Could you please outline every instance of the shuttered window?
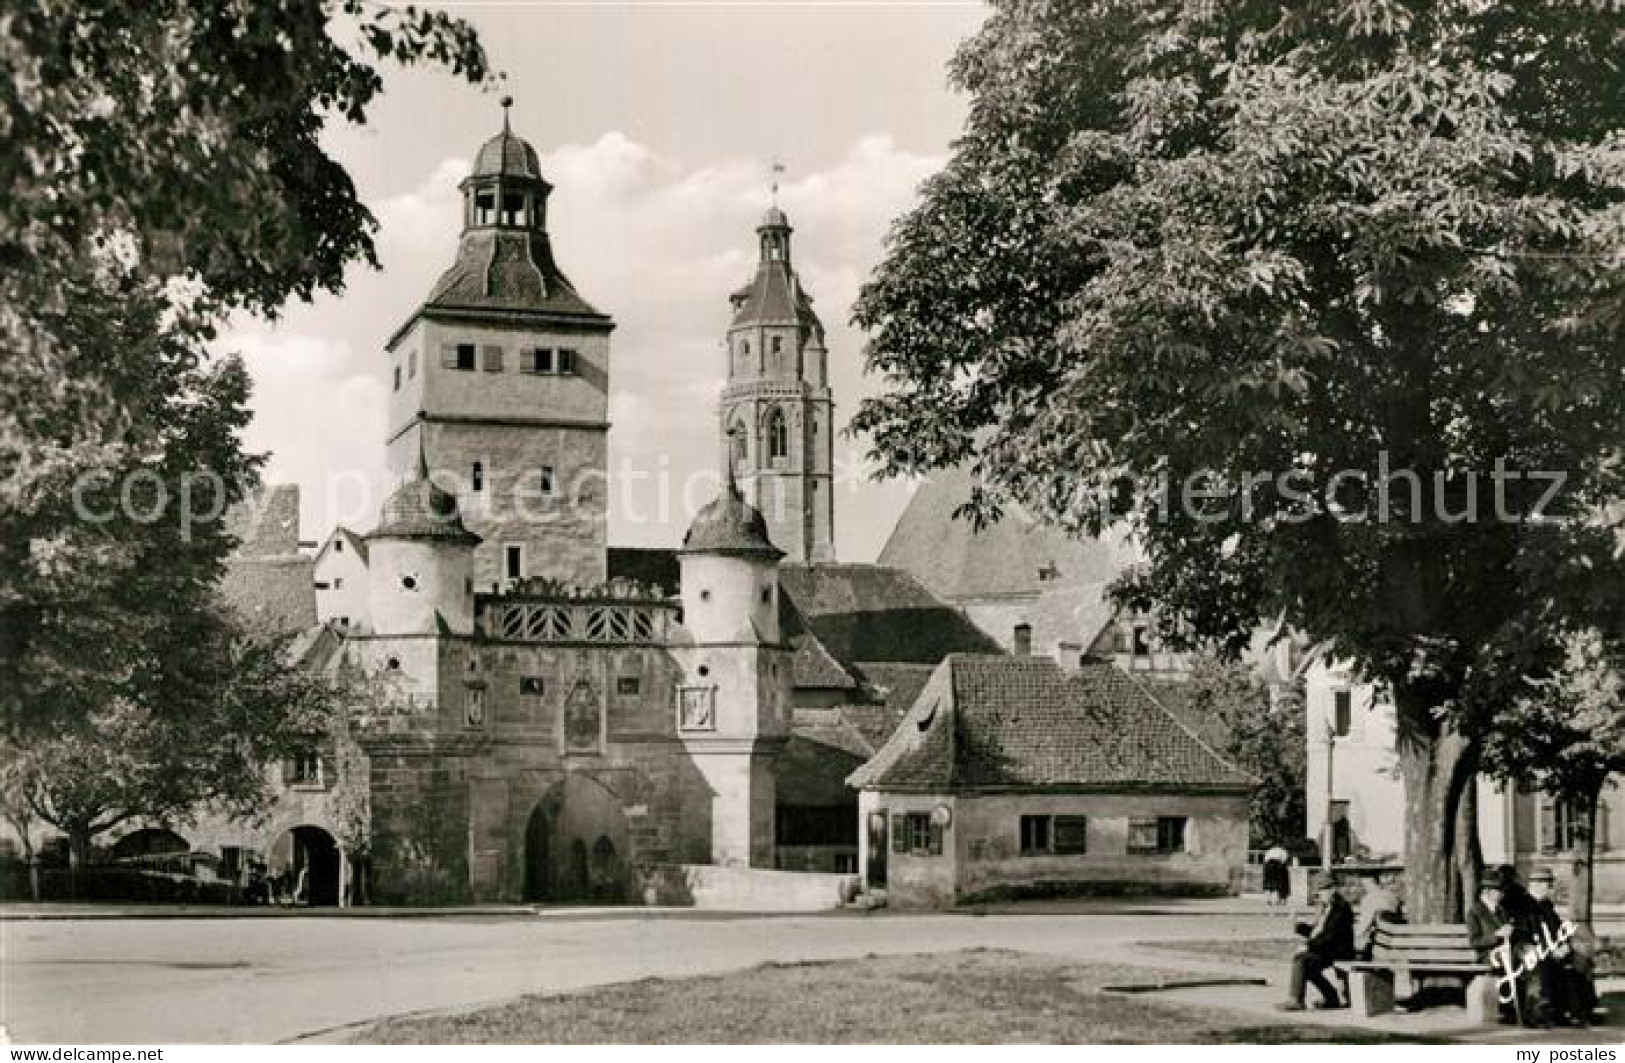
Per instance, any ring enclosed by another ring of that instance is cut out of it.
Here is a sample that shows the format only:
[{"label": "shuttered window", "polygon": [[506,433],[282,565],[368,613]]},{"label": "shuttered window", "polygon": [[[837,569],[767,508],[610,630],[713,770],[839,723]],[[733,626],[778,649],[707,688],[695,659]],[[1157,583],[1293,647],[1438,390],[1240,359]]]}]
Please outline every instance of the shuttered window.
[{"label": "shuttered window", "polygon": [[572,349],[562,348],[557,351],[557,372],[561,375],[575,375],[578,371],[578,364],[577,352]]},{"label": "shuttered window", "polygon": [[473,371],[476,367],[476,349],[474,344],[450,344],[442,346],[442,362],[445,367],[465,371]]},{"label": "shuttered window", "polygon": [[503,349],[496,345],[484,345],[481,350],[482,366],[485,372],[501,372],[503,368]]},{"label": "shuttered window", "polygon": [[1054,845],[1054,853],[1062,855],[1075,855],[1087,853],[1087,817],[1076,815],[1056,815],[1054,819],[1052,832]]}]

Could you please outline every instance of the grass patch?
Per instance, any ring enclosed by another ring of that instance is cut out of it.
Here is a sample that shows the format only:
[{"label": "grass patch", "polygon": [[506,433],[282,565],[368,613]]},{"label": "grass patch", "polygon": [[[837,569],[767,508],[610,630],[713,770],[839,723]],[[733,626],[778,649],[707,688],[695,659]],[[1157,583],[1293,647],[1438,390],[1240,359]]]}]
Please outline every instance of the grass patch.
[{"label": "grass patch", "polygon": [[1301,945],[1300,938],[1175,940],[1142,942],[1140,947],[1152,950],[1225,958],[1249,963],[1268,964],[1286,964]]},{"label": "grass patch", "polygon": [[1185,977],[1178,972],[1111,965],[1080,965],[1011,951],[980,951],[798,964],[772,964],[720,976],[644,980],[553,996],[534,996],[470,1012],[396,1018],[379,1023],[351,1039],[357,1044],[598,1043],[1293,1043],[1410,1041],[1414,1039],[1303,1024],[1260,1024],[1256,1016],[1098,992],[1105,985],[1144,984]]}]

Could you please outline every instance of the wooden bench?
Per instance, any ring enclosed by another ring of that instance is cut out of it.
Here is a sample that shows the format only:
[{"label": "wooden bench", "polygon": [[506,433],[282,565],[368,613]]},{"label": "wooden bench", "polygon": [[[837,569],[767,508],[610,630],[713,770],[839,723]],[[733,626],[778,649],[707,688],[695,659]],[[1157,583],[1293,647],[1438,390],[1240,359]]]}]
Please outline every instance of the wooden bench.
[{"label": "wooden bench", "polygon": [[1470,945],[1466,927],[1459,924],[1408,924],[1383,922],[1375,930],[1371,960],[1338,962],[1335,967],[1348,976],[1350,1004],[1356,1014],[1369,1016],[1387,1013],[1394,1008],[1397,981],[1402,978],[1413,993],[1418,979],[1453,978],[1464,984],[1469,1018],[1478,1023],[1494,1023],[1498,1017],[1498,979],[1493,967],[1481,961]]}]

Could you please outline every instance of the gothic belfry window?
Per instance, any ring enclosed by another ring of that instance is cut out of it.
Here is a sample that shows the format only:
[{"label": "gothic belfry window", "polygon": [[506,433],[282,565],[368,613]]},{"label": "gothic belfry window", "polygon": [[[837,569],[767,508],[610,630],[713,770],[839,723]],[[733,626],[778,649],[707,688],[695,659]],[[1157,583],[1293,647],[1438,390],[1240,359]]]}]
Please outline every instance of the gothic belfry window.
[{"label": "gothic belfry window", "polygon": [[747,460],[747,445],[745,425],[736,420],[728,431],[730,457],[736,472],[743,470]]},{"label": "gothic belfry window", "polygon": [[770,415],[768,425],[769,453],[771,458],[777,460],[788,456],[788,429],[786,419],[782,410],[776,408]]}]

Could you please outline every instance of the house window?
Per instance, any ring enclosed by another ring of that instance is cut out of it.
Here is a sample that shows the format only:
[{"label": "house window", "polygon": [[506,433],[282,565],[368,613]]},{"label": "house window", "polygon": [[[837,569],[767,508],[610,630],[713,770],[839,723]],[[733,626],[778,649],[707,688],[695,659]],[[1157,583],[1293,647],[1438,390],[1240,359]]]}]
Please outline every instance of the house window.
[{"label": "house window", "polygon": [[1151,654],[1150,635],[1148,627],[1144,625],[1135,625],[1132,630],[1131,652],[1134,657],[1140,659],[1148,659]]},{"label": "house window", "polygon": [[785,458],[788,454],[788,429],[786,419],[782,410],[775,409],[770,415],[768,427],[770,457],[774,459]]},{"label": "house window", "polygon": [[941,855],[943,849],[942,828],[933,823],[928,813],[893,814],[892,819],[893,852],[918,856]]},{"label": "house window", "polygon": [[333,589],[343,589],[343,581],[342,577],[335,577],[332,582]]},{"label": "house window", "polygon": [[536,676],[530,676],[520,678],[520,695],[530,697],[540,697],[545,695],[545,678]]},{"label": "house window", "polygon": [[473,371],[476,367],[476,347],[472,344],[447,345],[445,349],[444,363],[446,367],[464,371]]},{"label": "house window", "polygon": [[347,616],[341,616],[337,618],[337,622],[340,627],[347,628],[350,626],[350,618]]},{"label": "house window", "polygon": [[336,553],[343,553],[344,545],[342,538],[334,540],[334,549]]},{"label": "house window", "polygon": [[315,746],[311,745],[299,750],[289,762],[286,773],[288,783],[295,786],[320,786],[322,782],[322,760]]},{"label": "house window", "polygon": [[778,355],[782,353],[782,345],[783,341],[782,337],[775,336],[771,338],[771,354]]},{"label": "house window", "polygon": [[575,375],[577,371],[577,352],[573,349],[559,349],[557,353],[557,372],[561,375]]},{"label": "house window", "polygon": [[1186,817],[1133,818],[1129,821],[1128,850],[1131,854],[1148,855],[1166,855],[1185,851]]},{"label": "house window", "polygon": [[475,461],[471,467],[471,489],[475,492],[481,492],[484,488],[484,470],[483,463],[479,461]]},{"label": "house window", "polygon": [[637,697],[641,695],[641,677],[618,677],[616,687],[617,695],[624,697]]},{"label": "house window", "polygon": [[1334,703],[1333,724],[1334,734],[1339,737],[1345,737],[1350,735],[1352,711],[1352,693],[1348,690],[1336,690],[1334,694]]},{"label": "house window", "polygon": [[1052,827],[1053,851],[1059,855],[1078,855],[1087,853],[1088,818],[1080,815],[1056,815]]},{"label": "house window", "polygon": [[555,493],[556,476],[554,466],[548,465],[542,465],[539,471],[539,488],[541,495],[550,496]]},{"label": "house window", "polygon": [[1034,815],[1022,815],[1020,819],[1020,852],[1024,855],[1049,854],[1052,850],[1052,820],[1050,816]]},{"label": "house window", "polygon": [[485,372],[501,372],[503,368],[503,350],[501,346],[493,345],[485,345],[481,349],[483,368]]},{"label": "house window", "polygon": [[522,577],[523,569],[523,549],[522,545],[509,544],[504,547],[504,575],[507,580],[517,580]]},{"label": "house window", "polygon": [[538,348],[524,353],[522,360],[522,370],[534,374],[548,374],[553,372],[553,351],[549,348]]},{"label": "house window", "polygon": [[401,387],[402,378],[400,365],[396,365],[393,369],[393,390],[399,391]]},{"label": "house window", "polygon": [[1584,846],[1585,819],[1572,803],[1541,794],[1539,843],[1542,852],[1564,852]]},{"label": "house window", "polygon": [[415,349],[408,353],[408,377],[415,377],[417,370],[417,353]]}]

